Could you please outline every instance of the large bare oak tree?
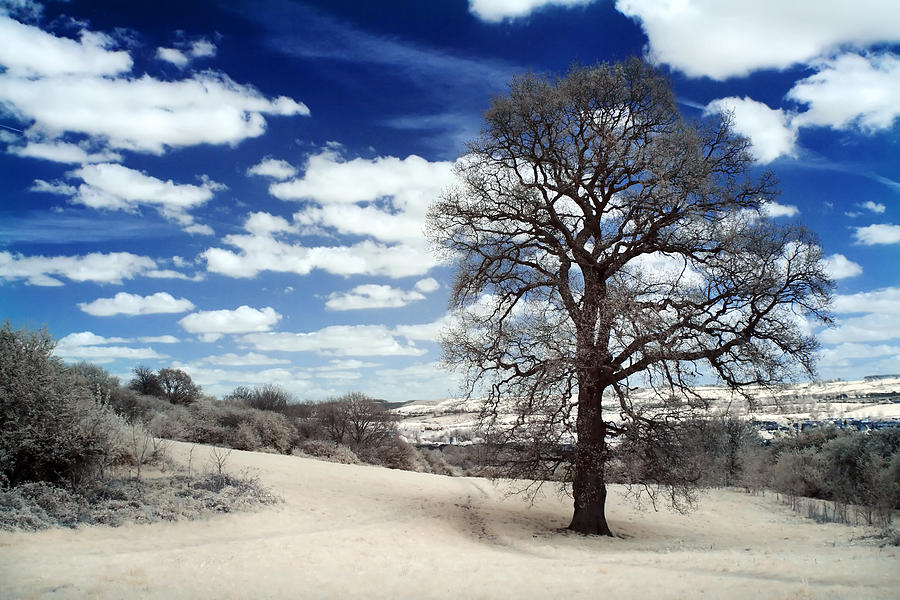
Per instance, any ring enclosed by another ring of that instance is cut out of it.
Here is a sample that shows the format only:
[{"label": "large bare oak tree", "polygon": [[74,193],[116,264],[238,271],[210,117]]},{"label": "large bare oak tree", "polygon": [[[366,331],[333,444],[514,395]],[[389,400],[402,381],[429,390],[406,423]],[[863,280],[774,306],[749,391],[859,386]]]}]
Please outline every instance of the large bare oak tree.
[{"label": "large bare oak tree", "polygon": [[[636,58],[622,64],[574,67],[561,79],[528,74],[512,80],[508,93],[493,99],[481,133],[458,163],[459,185],[444,191],[429,211],[429,236],[457,267],[451,303],[456,319],[443,340],[445,362],[465,373],[469,395],[485,397],[481,418],[489,436],[514,446],[509,474],[526,474],[563,460],[571,470],[574,514],[569,528],[582,533],[611,535],[605,516],[606,472],[612,442],[647,454],[641,483],[687,486],[691,480],[678,465],[678,429],[669,426],[700,403],[689,391],[698,376],[714,377],[733,389],[776,383],[798,372],[813,373],[816,342],[808,323],[827,320],[831,288],[815,237],[800,225],[778,225],[765,215],[777,192],[771,173],[754,176],[748,141],[735,133],[727,117],[692,123],[681,117],[667,79]],[[658,391],[655,403],[638,403],[630,392],[637,383]]]}]

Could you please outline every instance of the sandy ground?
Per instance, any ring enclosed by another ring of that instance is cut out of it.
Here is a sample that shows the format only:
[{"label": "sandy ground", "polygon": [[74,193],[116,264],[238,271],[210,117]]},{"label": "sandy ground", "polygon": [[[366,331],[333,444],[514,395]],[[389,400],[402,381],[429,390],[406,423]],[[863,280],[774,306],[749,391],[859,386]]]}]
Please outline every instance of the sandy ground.
[{"label": "sandy ground", "polygon": [[[294,457],[234,451],[227,466],[233,471],[249,468],[284,497],[284,504],[257,512],[220,515],[202,521],[0,534],[0,595],[5,598],[517,598],[900,598],[900,547],[879,548],[870,540],[858,539],[868,531],[836,524],[820,525],[800,517],[768,497],[757,497],[727,490],[707,493],[697,511],[687,516],[667,512],[640,511],[620,499],[620,489],[610,495],[609,521],[619,538],[590,538],[560,531],[570,518],[570,500],[549,493],[538,497],[532,507],[519,496],[506,497],[503,487],[476,478],[450,478],[363,466],[341,465]],[[189,445],[175,444],[172,454],[183,457]],[[206,448],[196,447],[193,464]]]}]

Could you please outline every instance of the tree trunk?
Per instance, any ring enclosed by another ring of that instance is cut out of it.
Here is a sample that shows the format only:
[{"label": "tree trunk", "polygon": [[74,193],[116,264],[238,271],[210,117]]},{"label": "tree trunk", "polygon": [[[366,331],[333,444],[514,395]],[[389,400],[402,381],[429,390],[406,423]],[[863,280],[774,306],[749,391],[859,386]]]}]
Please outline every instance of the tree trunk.
[{"label": "tree trunk", "polygon": [[574,493],[575,497],[573,518],[567,529],[584,534],[613,536],[606,520],[605,511],[605,505],[607,493],[602,473],[591,472],[585,473],[576,470],[575,476]]},{"label": "tree trunk", "polygon": [[574,514],[568,529],[584,534],[613,536],[605,517],[605,505],[607,494],[604,469],[607,458],[606,425],[603,419],[601,404],[604,386],[588,384],[579,386],[579,399],[577,425],[577,439],[575,451],[573,491],[574,501]]}]

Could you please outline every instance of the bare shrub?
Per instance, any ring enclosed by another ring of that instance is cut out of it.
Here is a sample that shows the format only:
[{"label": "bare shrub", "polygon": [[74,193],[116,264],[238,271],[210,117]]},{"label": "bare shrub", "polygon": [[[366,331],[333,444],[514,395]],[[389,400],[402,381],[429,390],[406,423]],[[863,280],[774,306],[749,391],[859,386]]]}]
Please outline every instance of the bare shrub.
[{"label": "bare shrub", "polygon": [[457,474],[455,469],[445,460],[441,450],[431,449],[420,449],[419,453],[427,468],[427,472],[439,475],[452,476]]},{"label": "bare shrub", "polygon": [[286,417],[294,419],[310,419],[315,415],[318,404],[310,401],[305,401],[303,402],[287,404],[281,411]]},{"label": "bare shrub", "polygon": [[237,477],[226,473],[221,477],[211,473],[199,478],[180,475],[175,475],[138,481],[129,479],[114,479],[98,482],[77,492],[56,487],[44,482],[29,483],[12,488],[0,488],[0,530],[38,530],[53,527],[71,527],[101,524],[115,526],[130,522],[145,523],[200,518],[211,513],[250,509],[279,502],[280,498],[261,485],[258,479],[245,473]]},{"label": "bare shrub", "polygon": [[325,440],[314,439],[302,440],[294,450],[294,455],[315,458],[343,464],[358,464],[361,462],[359,458],[351,449],[346,446]]},{"label": "bare shrub", "polygon": [[239,450],[254,451],[261,448],[263,444],[255,428],[248,423],[240,423],[234,431],[230,439],[230,445],[234,448]]},{"label": "bare shrub", "polygon": [[149,429],[154,436],[175,440],[186,441],[194,441],[195,417],[190,413],[186,407],[180,406],[170,406],[167,410],[154,414],[149,423]]},{"label": "bare shrub", "polygon": [[394,469],[414,471],[423,471],[425,466],[415,448],[398,437],[394,437],[384,440],[376,445],[360,447],[360,458],[368,463]]},{"label": "bare shrub", "polygon": [[283,412],[286,408],[293,400],[292,395],[281,387],[273,384],[269,384],[251,389],[245,386],[241,386],[237,388],[230,394],[223,399],[227,402],[236,403],[240,403],[246,406],[260,410]]},{"label": "bare shrub", "polygon": [[52,355],[55,343],[47,332],[14,331],[7,322],[0,329],[0,482],[12,485],[32,481],[81,483],[84,479],[98,474],[102,476],[106,468],[120,460],[124,450],[121,436],[124,423],[103,401],[103,390],[91,385],[77,370],[70,370]]},{"label": "bare shrub", "polygon": [[482,474],[483,466],[483,460],[481,456],[481,449],[480,445],[468,445],[464,446],[447,446],[441,449],[441,457],[446,463],[459,470],[463,476],[478,476]]},{"label": "bare shrub", "polygon": [[297,434],[283,415],[261,410],[255,410],[250,416],[249,424],[256,432],[261,442],[261,447],[273,449],[280,453],[289,453],[296,442]]},{"label": "bare shrub", "polygon": [[158,397],[140,394],[132,389],[120,386],[110,390],[108,401],[111,408],[130,422],[140,421],[148,424],[157,414],[168,411],[171,406],[166,400]]}]

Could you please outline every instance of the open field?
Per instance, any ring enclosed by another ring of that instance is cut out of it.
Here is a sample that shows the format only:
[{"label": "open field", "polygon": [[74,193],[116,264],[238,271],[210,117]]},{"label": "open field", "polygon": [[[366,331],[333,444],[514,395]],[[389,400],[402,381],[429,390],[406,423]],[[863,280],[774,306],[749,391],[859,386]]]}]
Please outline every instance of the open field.
[{"label": "open field", "polygon": [[[234,451],[229,460],[229,470],[250,469],[285,499],[283,504],[261,512],[221,515],[202,521],[44,531],[36,533],[0,533],[0,588],[3,598],[410,598],[600,598],[895,598],[900,585],[900,547],[879,547],[865,536],[869,530],[834,524],[821,525],[796,515],[770,497],[755,497],[731,490],[714,490],[703,497],[699,510],[689,515],[638,510],[622,500],[620,488],[610,493],[610,522],[619,539],[595,539],[561,532],[570,515],[570,500],[543,493],[531,507],[521,496],[505,497],[505,488],[477,478],[452,478],[365,466],[335,464],[288,456]],[[190,444],[174,444],[171,454],[184,460]]]}]

